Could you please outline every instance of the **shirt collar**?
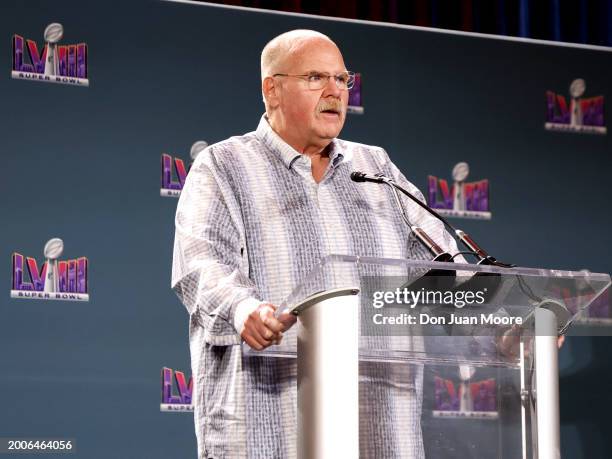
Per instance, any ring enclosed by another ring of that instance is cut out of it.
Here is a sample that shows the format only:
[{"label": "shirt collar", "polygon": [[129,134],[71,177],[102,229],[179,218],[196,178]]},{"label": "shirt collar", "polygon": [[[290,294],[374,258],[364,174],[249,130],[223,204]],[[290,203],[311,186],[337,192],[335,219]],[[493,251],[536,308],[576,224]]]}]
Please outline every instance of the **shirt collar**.
[{"label": "shirt collar", "polygon": [[[265,143],[272,152],[278,155],[288,169],[290,169],[295,161],[303,155],[297,151],[283,140],[271,127],[265,114],[261,118],[255,134]],[[344,155],[337,139],[333,139],[330,145],[330,163],[334,168],[341,162]]]}]

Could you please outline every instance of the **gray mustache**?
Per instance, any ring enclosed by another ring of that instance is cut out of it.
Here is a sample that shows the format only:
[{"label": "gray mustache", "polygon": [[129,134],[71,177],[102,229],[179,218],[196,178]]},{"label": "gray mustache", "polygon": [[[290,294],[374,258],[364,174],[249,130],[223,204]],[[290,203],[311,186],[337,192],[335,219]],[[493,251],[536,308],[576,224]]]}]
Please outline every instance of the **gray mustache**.
[{"label": "gray mustache", "polygon": [[344,112],[344,108],[342,102],[339,100],[327,100],[329,101],[324,101],[320,103],[317,107],[317,113],[320,113],[327,110],[333,110],[339,113],[343,113]]}]

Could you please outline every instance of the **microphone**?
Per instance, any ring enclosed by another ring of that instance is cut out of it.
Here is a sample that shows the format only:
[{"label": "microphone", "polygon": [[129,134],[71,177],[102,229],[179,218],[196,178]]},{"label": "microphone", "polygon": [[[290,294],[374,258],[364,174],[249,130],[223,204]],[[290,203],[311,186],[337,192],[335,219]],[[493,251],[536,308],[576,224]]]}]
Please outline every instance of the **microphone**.
[{"label": "microphone", "polygon": [[364,173],[364,172],[357,171],[353,171],[350,175],[350,177],[353,181],[358,182],[366,182],[383,183],[384,181],[380,176],[376,176]]},{"label": "microphone", "polygon": [[[350,175],[351,179],[356,182],[365,182],[382,183],[390,186],[394,198],[404,220],[414,235],[429,251],[433,256],[432,261],[447,262],[453,262],[453,258],[449,253],[444,251],[423,229],[411,223],[407,215],[402,202],[391,180],[381,174],[372,175],[358,171],[353,171]],[[404,289],[409,287],[414,290],[426,289],[427,290],[447,290],[451,288],[455,281],[455,270],[449,270],[431,269],[417,279],[404,284],[399,288]]]},{"label": "microphone", "polygon": [[[397,193],[397,189],[444,224],[461,242],[469,251],[479,259],[478,264],[509,268],[517,266],[501,262],[492,257],[483,249],[467,234],[461,230],[454,228],[449,222],[430,207],[404,188],[395,183],[392,179],[380,173],[372,175],[358,171],[353,171],[350,176],[354,182],[370,182],[387,184],[393,190],[395,198],[399,205],[405,220],[421,242],[425,244],[435,257],[432,261],[453,261],[453,257],[437,246],[435,247],[443,253],[436,255],[436,248],[428,245],[427,239],[420,237],[417,231],[421,229],[411,224],[405,215],[405,211]],[[432,269],[415,281],[407,284],[402,287],[423,287],[430,290],[435,288],[445,290],[450,288],[454,291],[469,291],[480,290],[483,286],[488,288],[486,299],[487,303],[495,296],[501,283],[501,275],[493,273],[477,272],[469,279],[461,284],[453,286],[455,271]],[[525,288],[521,285],[521,290],[525,292]]]},{"label": "microphone", "polygon": [[353,181],[358,182],[364,182],[385,183],[401,192],[444,224],[461,242],[473,254],[478,257],[479,260],[477,264],[497,266],[507,268],[514,267],[514,265],[501,262],[491,256],[483,249],[466,233],[461,230],[454,227],[443,217],[434,210],[411,193],[397,184],[391,179],[380,173],[375,175],[371,175],[360,171],[353,171],[350,176]]},{"label": "microphone", "polygon": [[356,182],[367,182],[382,183],[391,186],[396,203],[400,209],[403,218],[415,236],[432,254],[434,256],[433,261],[452,262],[452,257],[449,253],[444,251],[423,229],[411,223],[407,216],[403,205],[391,180],[381,174],[373,175],[358,171],[353,171],[350,175],[351,179]]}]

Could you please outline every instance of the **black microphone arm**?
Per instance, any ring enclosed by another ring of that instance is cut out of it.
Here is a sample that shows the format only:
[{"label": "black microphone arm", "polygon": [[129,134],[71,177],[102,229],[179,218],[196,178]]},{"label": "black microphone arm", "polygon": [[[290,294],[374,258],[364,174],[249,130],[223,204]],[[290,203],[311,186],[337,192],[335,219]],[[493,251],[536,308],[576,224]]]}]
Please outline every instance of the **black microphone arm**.
[{"label": "black microphone arm", "polygon": [[[350,176],[353,181],[358,182],[366,182],[383,183],[391,186],[393,190],[397,189],[429,213],[441,221],[462,243],[466,247],[479,258],[478,264],[495,266],[509,268],[516,265],[503,263],[491,256],[483,249],[466,233],[459,229],[454,228],[449,222],[430,207],[415,196],[396,183],[390,178],[380,173],[375,175],[368,174],[358,171],[353,171]],[[398,200],[397,192],[393,194]],[[449,261],[447,260],[437,260],[434,258],[435,261]],[[401,205],[402,213],[404,213],[403,207]],[[411,229],[414,226],[409,223]],[[420,227],[414,227],[421,231]],[[420,236],[415,232],[416,237]],[[441,251],[442,249],[436,246]],[[407,218],[403,215],[405,220]],[[422,241],[426,246],[426,243]]]},{"label": "black microphone arm", "polygon": [[421,228],[411,223],[407,215],[394,183],[389,179],[381,175],[374,176],[360,172],[354,170],[350,176],[353,181],[358,182],[367,182],[382,183],[390,186],[393,195],[397,205],[401,212],[402,217],[417,239],[431,252],[434,257],[432,261],[449,262],[453,262],[452,257],[449,253],[444,251],[432,238],[428,236],[426,232]]}]

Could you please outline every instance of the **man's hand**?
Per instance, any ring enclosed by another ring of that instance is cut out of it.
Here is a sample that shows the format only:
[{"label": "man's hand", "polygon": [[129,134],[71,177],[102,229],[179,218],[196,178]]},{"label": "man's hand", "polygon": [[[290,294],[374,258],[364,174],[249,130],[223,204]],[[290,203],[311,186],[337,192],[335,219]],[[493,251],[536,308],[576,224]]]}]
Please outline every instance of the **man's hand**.
[{"label": "man's hand", "polygon": [[558,337],[557,342],[558,349],[561,349],[562,345],[563,346],[565,339],[565,335],[562,335]]},{"label": "man's hand", "polygon": [[[515,325],[507,331],[500,337],[499,337],[497,342],[498,348],[502,354],[508,357],[514,357],[518,355],[519,344],[520,342],[519,327]],[[565,340],[565,336],[563,334],[557,338],[557,343],[558,349],[561,349]]]},{"label": "man's hand", "polygon": [[294,315],[287,313],[283,313],[277,318],[274,316],[277,306],[267,303],[262,304],[249,315],[244,322],[241,335],[245,342],[253,349],[258,350],[262,350],[273,344],[280,344],[284,332],[288,329],[295,323],[297,319]]}]

